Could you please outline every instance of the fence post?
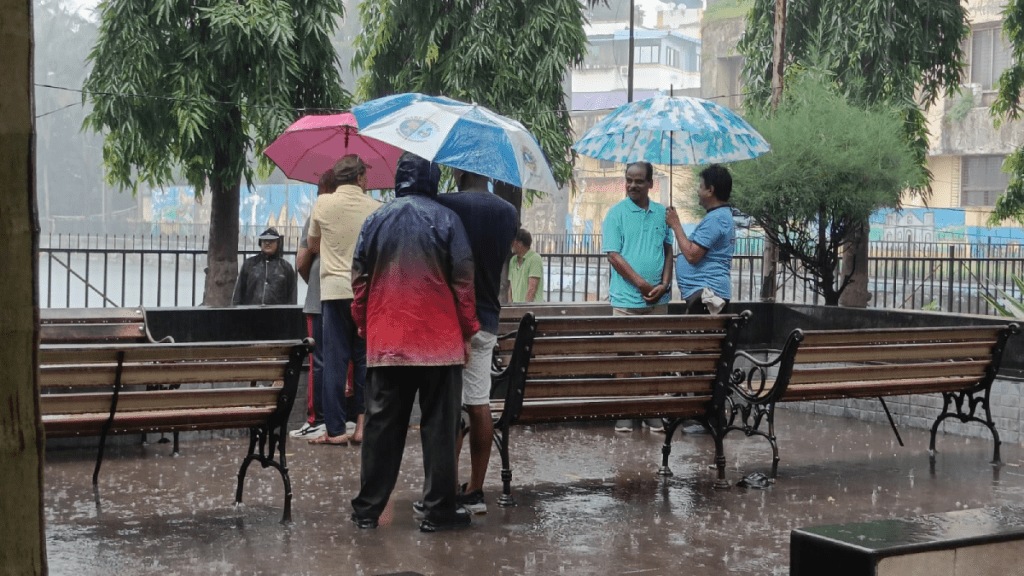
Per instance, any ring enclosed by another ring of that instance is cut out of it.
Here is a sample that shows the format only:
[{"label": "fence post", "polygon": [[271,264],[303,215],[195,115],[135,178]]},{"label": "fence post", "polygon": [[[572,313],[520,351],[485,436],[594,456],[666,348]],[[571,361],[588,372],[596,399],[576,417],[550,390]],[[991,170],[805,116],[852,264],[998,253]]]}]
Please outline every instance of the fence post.
[{"label": "fence post", "polygon": [[947,302],[946,311],[951,313],[953,310],[954,284],[954,280],[955,264],[954,260],[955,256],[955,246],[951,243],[948,247],[948,255],[947,259],[948,275],[947,298]]}]

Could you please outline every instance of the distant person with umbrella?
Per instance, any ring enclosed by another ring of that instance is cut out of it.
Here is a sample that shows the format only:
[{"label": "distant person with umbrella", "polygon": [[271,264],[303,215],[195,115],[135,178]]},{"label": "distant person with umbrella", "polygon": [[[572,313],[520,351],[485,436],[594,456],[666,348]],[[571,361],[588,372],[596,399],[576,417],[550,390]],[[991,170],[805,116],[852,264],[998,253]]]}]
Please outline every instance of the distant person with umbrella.
[{"label": "distant person with umbrella", "polygon": [[[462,374],[462,402],[468,414],[471,464],[471,474],[468,482],[462,486],[458,502],[474,514],[486,513],[483,485],[491,453],[493,438],[493,424],[490,407],[491,370],[493,350],[497,342],[499,324],[501,273],[517,232],[519,220],[517,211],[512,204],[490,192],[488,188],[489,179],[481,175],[455,168],[452,174],[459,191],[455,193],[438,195],[436,200],[457,214],[466,230],[473,256],[476,311],[481,327],[471,340],[467,362]],[[457,443],[461,453],[462,441]]]},{"label": "distant person with umbrella", "polygon": [[[602,243],[612,269],[609,293],[613,316],[667,314],[671,295],[672,251],[672,232],[666,222],[666,207],[648,198],[653,184],[653,166],[647,161],[628,163],[625,174],[626,197],[611,208],[605,218],[602,228]],[[618,420],[615,426],[615,431],[628,432],[634,430],[631,420]],[[654,431],[664,431],[661,419],[648,419],[647,424]]]},{"label": "distant person with umbrella", "polygon": [[366,334],[368,375],[366,398],[365,443],[362,448],[360,490],[352,502],[354,523],[361,529],[376,529],[398,478],[414,401],[418,392],[421,415],[420,428],[425,475],[421,531],[430,532],[470,526],[470,513],[457,504],[456,442],[462,396],[462,371],[471,337],[481,328],[476,313],[473,255],[466,232],[457,214],[436,201],[440,171],[437,165],[411,153],[401,155],[396,173],[395,200],[381,207],[363,224],[354,256],[352,316],[361,334]]},{"label": "distant person with umbrella", "polygon": [[688,238],[674,208],[668,208],[665,219],[674,234],[679,251],[676,266],[676,278],[681,297],[686,300],[686,314],[718,314],[731,298],[731,266],[735,245],[735,225],[731,208],[728,202],[731,196],[732,180],[730,173],[724,166],[713,164],[703,169],[699,174],[698,202],[707,212]]},{"label": "distant person with umbrella", "polygon": [[271,227],[262,232],[258,238],[260,253],[245,260],[238,275],[232,299],[233,305],[278,305],[297,304],[297,288],[295,271],[291,264],[283,258],[282,237],[275,228]]},{"label": "distant person with umbrella", "polygon": [[[308,249],[320,257],[320,280],[324,359],[324,391],[323,408],[327,434],[310,440],[310,444],[333,445],[345,445],[362,441],[364,387],[366,371],[366,342],[357,332],[351,309],[353,300],[352,277],[353,256],[360,228],[367,217],[382,205],[366,195],[367,167],[358,155],[350,154],[339,159],[333,168],[336,187],[333,193],[320,195],[314,205],[308,233]],[[358,412],[356,430],[350,435],[346,433],[345,387],[350,360],[354,364],[353,383],[355,405]]]}]

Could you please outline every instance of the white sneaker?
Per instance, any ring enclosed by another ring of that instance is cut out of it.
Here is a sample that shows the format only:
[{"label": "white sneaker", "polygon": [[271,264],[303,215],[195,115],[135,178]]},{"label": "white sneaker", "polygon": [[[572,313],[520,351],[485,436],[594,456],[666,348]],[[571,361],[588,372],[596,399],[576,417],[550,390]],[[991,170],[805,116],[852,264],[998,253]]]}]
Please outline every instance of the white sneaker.
[{"label": "white sneaker", "polygon": [[311,439],[319,437],[326,433],[326,428],[324,424],[312,425],[307,422],[300,428],[292,431],[288,434],[294,438],[300,438]]}]

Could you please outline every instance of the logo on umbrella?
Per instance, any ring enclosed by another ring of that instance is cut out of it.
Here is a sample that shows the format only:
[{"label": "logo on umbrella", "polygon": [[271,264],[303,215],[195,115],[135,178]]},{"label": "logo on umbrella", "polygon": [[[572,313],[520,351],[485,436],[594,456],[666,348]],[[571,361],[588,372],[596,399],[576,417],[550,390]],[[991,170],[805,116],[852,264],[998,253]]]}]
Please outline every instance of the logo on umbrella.
[{"label": "logo on umbrella", "polygon": [[401,122],[398,128],[399,133],[407,139],[418,142],[422,142],[431,138],[438,129],[437,125],[427,119],[416,117],[412,117]]},{"label": "logo on umbrella", "polygon": [[521,147],[521,155],[523,164],[531,174],[537,174],[537,161],[533,154],[525,147]]}]

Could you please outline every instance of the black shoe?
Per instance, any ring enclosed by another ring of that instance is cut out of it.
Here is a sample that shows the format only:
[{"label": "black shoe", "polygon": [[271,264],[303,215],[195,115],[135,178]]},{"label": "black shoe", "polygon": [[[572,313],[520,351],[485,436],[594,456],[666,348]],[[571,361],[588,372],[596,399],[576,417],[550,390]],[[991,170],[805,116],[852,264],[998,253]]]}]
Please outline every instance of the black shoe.
[{"label": "black shoe", "polygon": [[422,500],[418,500],[413,502],[414,517],[418,519],[423,519],[426,515],[426,509],[424,504]]},{"label": "black shoe", "polygon": [[465,509],[460,507],[454,513],[447,515],[428,515],[420,524],[420,531],[430,533],[465,528],[471,526],[471,514]]},{"label": "black shoe", "polygon": [[457,497],[457,504],[464,508],[472,514],[487,514],[487,507],[482,490],[478,490],[468,493],[465,491],[466,485],[463,485],[461,493]]},{"label": "black shoe", "polygon": [[354,512],[350,518],[356,524],[359,529],[376,529],[378,526],[378,518],[373,518],[360,516]]}]

